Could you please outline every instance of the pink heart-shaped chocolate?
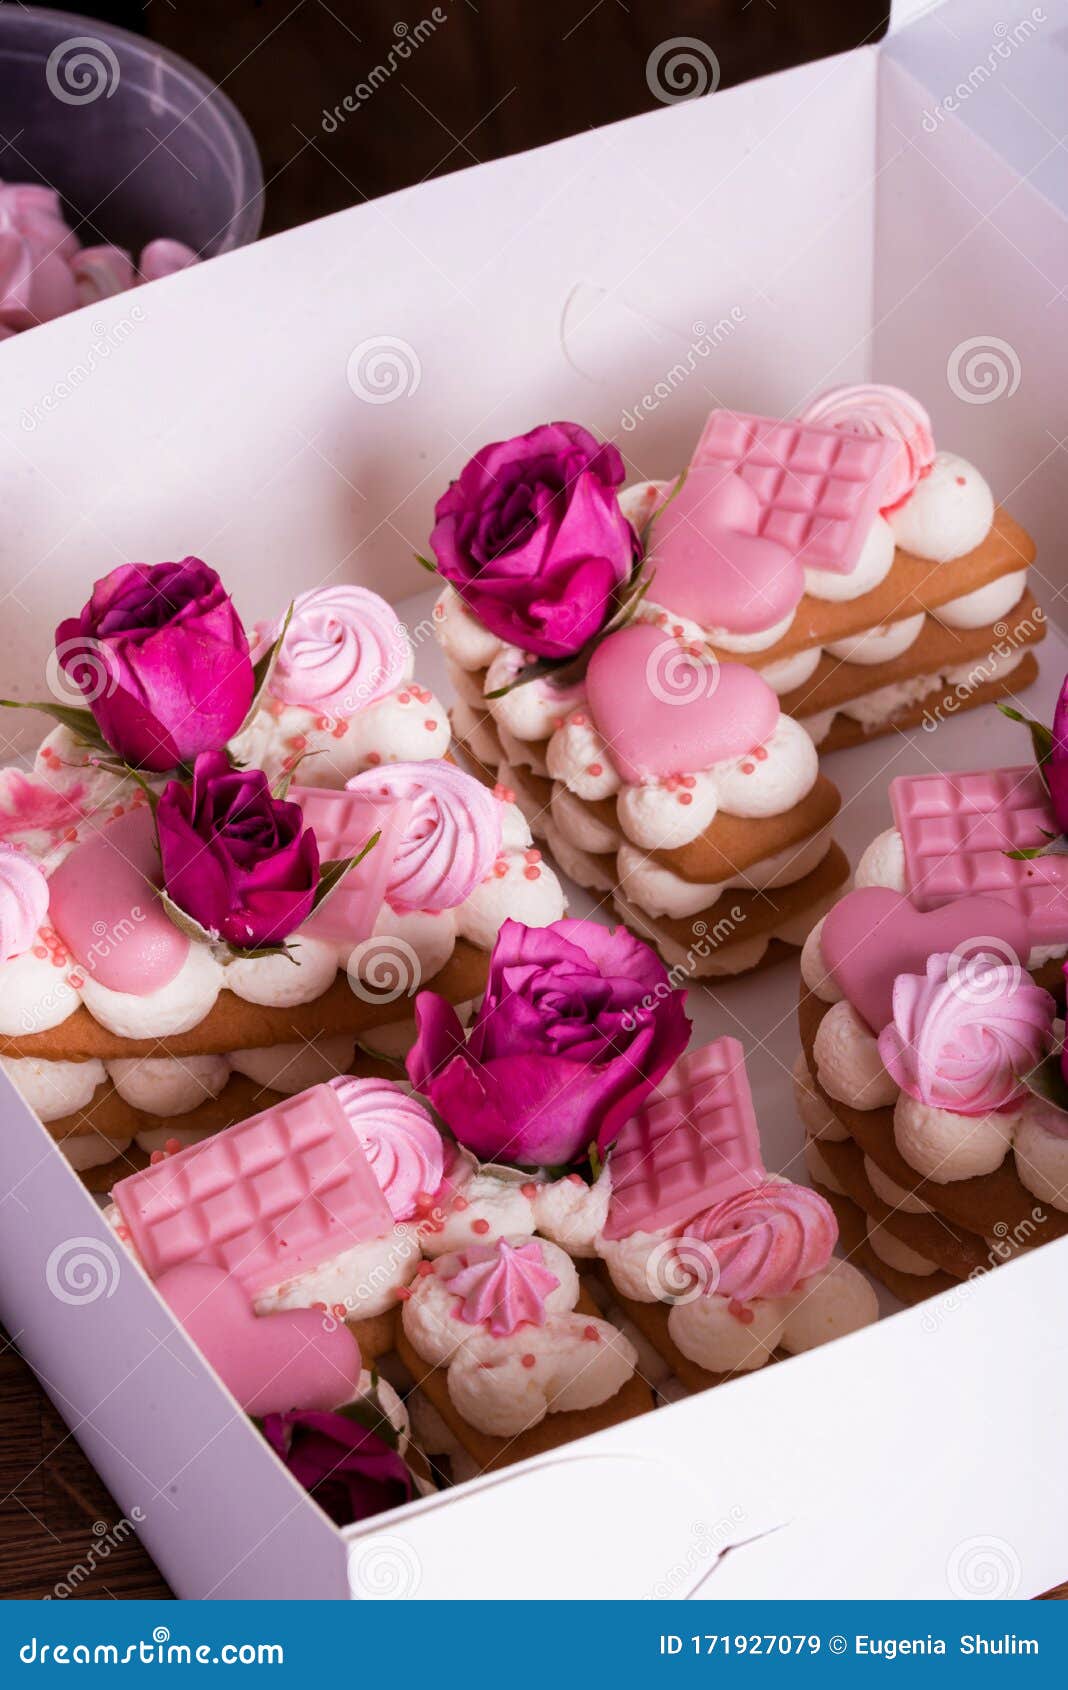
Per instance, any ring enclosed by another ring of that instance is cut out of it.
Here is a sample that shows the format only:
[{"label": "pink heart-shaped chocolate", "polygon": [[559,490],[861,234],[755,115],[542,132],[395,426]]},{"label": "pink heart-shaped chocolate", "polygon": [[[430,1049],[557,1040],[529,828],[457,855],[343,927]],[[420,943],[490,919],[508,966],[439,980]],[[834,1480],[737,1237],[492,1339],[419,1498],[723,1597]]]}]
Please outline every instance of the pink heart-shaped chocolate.
[{"label": "pink heart-shaped chocolate", "polygon": [[703,663],[686,653],[671,636],[649,624],[635,624],[610,636],[593,652],[586,678],[587,701],[596,726],[622,778],[630,784],[701,771],[721,762],[748,754],[768,740],[775,729],[780,715],[777,696],[755,671],[740,664]]},{"label": "pink heart-shaped chocolate", "polygon": [[762,508],[756,492],[736,474],[725,473],[721,465],[702,467],[691,466],[681,489],[656,518],[648,560],[654,575],[651,600],[708,628],[724,627],[732,633],[753,634],[770,628],[794,611],[804,592],[804,569],[796,554],[781,544],[757,535]]},{"label": "pink heart-shaped chocolate", "polygon": [[328,1324],[321,1313],[313,1310],[285,1310],[258,1317],[240,1283],[221,1270],[205,1264],[187,1263],[164,1272],[156,1283],[158,1292],[246,1412],[257,1416],[296,1409],[331,1410],[352,1399],[362,1370],[359,1347],[345,1324]]},{"label": "pink heart-shaped chocolate", "polygon": [[930,912],[917,911],[906,895],[880,886],[852,890],[831,909],[824,922],[819,943],[825,967],[848,1001],[876,1035],[892,1021],[892,989],[899,974],[924,975],[928,956],[966,948],[969,955],[987,948],[1001,960],[1026,966],[1029,944],[1026,919],[1010,905],[993,897],[969,896]]}]

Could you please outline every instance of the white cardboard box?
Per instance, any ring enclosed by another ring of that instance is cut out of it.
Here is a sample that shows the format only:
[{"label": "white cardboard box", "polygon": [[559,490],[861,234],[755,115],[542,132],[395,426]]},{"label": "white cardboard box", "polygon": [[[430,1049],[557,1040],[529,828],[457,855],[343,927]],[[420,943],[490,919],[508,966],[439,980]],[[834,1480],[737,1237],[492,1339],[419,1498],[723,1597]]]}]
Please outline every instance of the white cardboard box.
[{"label": "white cardboard box", "polygon": [[[941,442],[974,458],[1038,540],[1042,595],[1053,617],[1065,578],[1056,520],[1063,460],[1068,179],[1058,141],[1068,23],[1065,0],[1008,16],[998,0],[952,0],[904,26],[905,5],[887,42],[424,185],[308,226],[5,344],[0,399],[4,691],[35,692],[54,622],[84,601],[88,582],[123,560],[201,554],[218,567],[248,622],[329,576],[362,580],[398,599],[426,584],[411,554],[425,545],[434,498],[475,448],[552,415],[574,417],[618,439],[635,476],[668,474],[684,462],[707,410],[719,402],[788,415],[822,386],[872,375],[914,389],[930,407]],[[1064,1576],[1067,1239],[848,1340],[341,1534],[284,1473],[132,1264],[119,1258],[95,1205],[6,1080],[0,1093],[0,1314],[70,1425],[178,1592],[184,1596],[346,1597],[368,1594],[582,1596],[932,1596],[982,1593],[982,1566],[994,1565],[996,1594],[1035,1594]],[[745,1040],[770,1164],[797,1171],[799,1131],[790,1099],[797,971],[786,967],[692,1002],[700,1037],[733,1030]],[[991,711],[840,756],[830,766],[847,799],[840,836],[852,856],[887,822],[886,782],[894,772],[1024,758],[1020,734]],[[1068,655],[1052,633],[1030,707],[1048,717]],[[401,390],[386,404],[359,397],[368,340]],[[994,336],[992,387],[968,392],[967,354]],[[426,595],[409,616],[430,685],[441,671],[425,627]]]}]

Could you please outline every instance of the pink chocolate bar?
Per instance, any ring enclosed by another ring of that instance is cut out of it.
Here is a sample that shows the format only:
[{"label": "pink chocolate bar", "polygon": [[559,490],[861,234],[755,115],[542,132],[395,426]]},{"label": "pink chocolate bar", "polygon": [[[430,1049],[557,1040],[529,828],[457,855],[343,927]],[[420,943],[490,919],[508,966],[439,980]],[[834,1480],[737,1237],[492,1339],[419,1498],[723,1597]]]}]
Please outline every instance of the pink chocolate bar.
[{"label": "pink chocolate bar", "polygon": [[203,1263],[231,1273],[252,1296],[361,1243],[387,1234],[394,1225],[389,1207],[335,1091],[328,1085],[318,1085],[118,1182],[112,1194],[142,1262],[153,1279],[184,1263]]},{"label": "pink chocolate bar", "polygon": [[866,536],[881,507],[883,491],[898,448],[889,439],[853,435],[843,431],[726,410],[714,410],[709,417],[693,458],[693,467],[719,467],[738,475],[757,493],[761,508],[757,534],[786,547],[805,565],[847,575],[855,568]]},{"label": "pink chocolate bar", "polygon": [[1068,858],[1053,856],[1029,860],[1013,859],[1007,852],[1039,846],[1059,830],[1042,780],[1034,765],[1002,770],[900,777],[889,784],[893,815],[904,844],[907,892],[915,908],[930,911],[966,896],[985,895],[1004,901],[1024,917],[1031,946],[1068,944]]},{"label": "pink chocolate bar", "polygon": [[681,1058],[659,1086],[657,1096],[623,1127],[611,1156],[612,1194],[605,1236],[613,1239],[674,1226],[738,1192],[761,1183],[766,1179],[742,1046],[733,1038],[723,1037]]},{"label": "pink chocolate bar", "polygon": [[289,798],[300,804],[307,822],[316,834],[321,863],[357,855],[377,830],[381,835],[376,845],[305,925],[305,930],[323,939],[356,945],[372,934],[385,894],[399,844],[403,838],[412,804],[383,795],[293,786]]}]

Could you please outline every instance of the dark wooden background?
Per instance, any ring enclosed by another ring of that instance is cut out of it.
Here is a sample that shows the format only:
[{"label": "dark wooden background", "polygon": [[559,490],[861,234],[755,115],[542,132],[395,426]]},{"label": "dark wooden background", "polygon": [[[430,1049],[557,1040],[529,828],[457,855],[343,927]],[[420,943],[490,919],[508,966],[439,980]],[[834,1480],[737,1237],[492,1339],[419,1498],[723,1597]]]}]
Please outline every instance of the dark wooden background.
[{"label": "dark wooden background", "polygon": [[[723,87],[877,39],[885,26],[882,0],[625,0],[439,0],[444,20],[358,110],[331,132],[322,119],[385,61],[402,22],[412,31],[433,14],[434,0],[414,0],[404,13],[398,0],[160,0],[83,6],[81,10],[151,36],[192,60],[223,86],[250,122],[262,155],[267,183],[265,233],[274,232],[434,176],[656,107],[645,77],[649,54],[674,36],[695,36],[716,53]],[[52,1597],[94,1544],[117,1524],[120,1513],[17,1353],[0,1335],[0,1597]],[[71,1592],[79,1598],[158,1598],[170,1592],[134,1536],[128,1536]]]}]

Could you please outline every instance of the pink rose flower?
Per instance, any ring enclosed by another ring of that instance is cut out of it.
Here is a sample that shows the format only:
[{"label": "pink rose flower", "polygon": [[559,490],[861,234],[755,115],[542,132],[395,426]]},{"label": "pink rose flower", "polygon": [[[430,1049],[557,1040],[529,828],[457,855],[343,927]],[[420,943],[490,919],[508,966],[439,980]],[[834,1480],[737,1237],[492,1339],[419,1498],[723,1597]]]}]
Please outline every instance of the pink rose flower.
[{"label": "pink rose flower", "polygon": [[666,969],[652,951],[622,928],[611,930],[593,921],[564,919],[538,929],[509,920],[503,924],[492,955],[486,992],[467,1038],[452,1005],[435,993],[421,992],[416,1002],[417,1040],[406,1061],[413,1085],[426,1095],[458,1139],[479,1158],[528,1166],[561,1166],[581,1158],[594,1139],[604,1151],[687,1046],[691,1026],[684,1011],[684,992],[671,988]]},{"label": "pink rose flower", "polygon": [[201,752],[220,749],[241,726],[253,699],[254,679],[245,630],[216,572],[196,557],[188,557],[180,562],[122,564],[97,583],[79,616],[66,619],[55,629],[56,655],[66,675],[81,690],[103,736],[119,756],[134,766],[162,773],[194,758]]},{"label": "pink rose flower", "polygon": [[575,654],[609,617],[614,592],[627,578],[640,551],[637,535],[620,510],[616,491],[626,475],[619,451],[572,422],[544,424],[519,437],[485,446],[475,455],[436,505],[431,544],[441,573],[455,588],[472,614],[499,638],[537,656],[557,658]]},{"label": "pink rose flower", "polygon": [[299,928],[311,911],[319,877],[319,852],[314,832],[305,826],[300,805],[274,798],[262,770],[233,770],[223,752],[204,752],[196,759],[192,783],[169,782],[156,809],[165,890],[176,905],[223,942],[245,949],[280,943]]}]

